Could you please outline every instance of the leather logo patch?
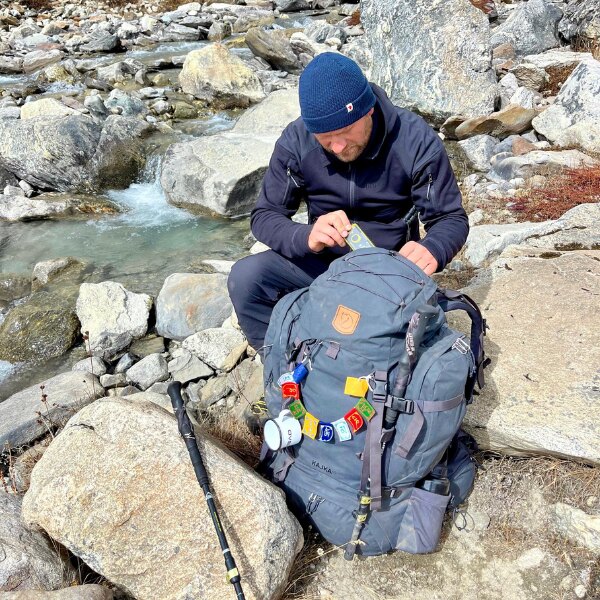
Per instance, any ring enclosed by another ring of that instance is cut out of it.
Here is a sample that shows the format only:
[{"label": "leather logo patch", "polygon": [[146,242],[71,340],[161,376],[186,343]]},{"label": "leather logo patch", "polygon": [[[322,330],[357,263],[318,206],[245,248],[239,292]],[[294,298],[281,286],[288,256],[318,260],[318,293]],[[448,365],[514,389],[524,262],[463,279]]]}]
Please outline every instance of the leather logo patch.
[{"label": "leather logo patch", "polygon": [[342,334],[347,335],[353,334],[356,329],[361,316],[360,313],[342,305],[339,305],[332,323],[334,329]]}]

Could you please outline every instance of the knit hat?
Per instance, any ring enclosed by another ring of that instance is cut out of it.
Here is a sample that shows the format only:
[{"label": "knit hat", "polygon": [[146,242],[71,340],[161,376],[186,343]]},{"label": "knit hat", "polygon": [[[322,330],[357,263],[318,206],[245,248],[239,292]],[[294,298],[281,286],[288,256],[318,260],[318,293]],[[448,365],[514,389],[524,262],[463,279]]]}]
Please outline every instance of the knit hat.
[{"label": "knit hat", "polygon": [[364,74],[356,63],[344,55],[327,52],[318,55],[310,62],[301,75],[299,83],[299,98],[302,118],[308,131],[312,133],[324,133],[343,128],[364,117],[375,104],[376,99],[372,89]]}]

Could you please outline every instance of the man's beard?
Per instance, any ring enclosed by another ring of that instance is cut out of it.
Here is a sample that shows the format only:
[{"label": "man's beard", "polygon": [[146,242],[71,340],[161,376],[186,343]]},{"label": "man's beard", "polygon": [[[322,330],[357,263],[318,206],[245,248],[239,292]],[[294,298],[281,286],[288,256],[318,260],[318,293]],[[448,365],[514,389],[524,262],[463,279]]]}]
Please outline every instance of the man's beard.
[{"label": "man's beard", "polygon": [[356,145],[345,149],[342,153],[338,154],[334,154],[338,160],[345,163],[354,161],[360,156],[368,145],[368,140],[365,144],[361,145]]},{"label": "man's beard", "polygon": [[365,142],[362,144],[357,144],[346,148],[340,153],[334,153],[337,159],[345,163],[351,162],[357,159],[364,151],[368,145],[373,131],[373,122],[370,117],[368,121],[365,125]]}]

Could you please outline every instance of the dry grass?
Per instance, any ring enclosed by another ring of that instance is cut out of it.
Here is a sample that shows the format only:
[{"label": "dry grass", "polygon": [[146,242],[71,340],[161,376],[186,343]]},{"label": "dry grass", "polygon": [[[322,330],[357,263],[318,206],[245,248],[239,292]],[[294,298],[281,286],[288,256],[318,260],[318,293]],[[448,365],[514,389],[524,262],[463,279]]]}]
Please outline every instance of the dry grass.
[{"label": "dry grass", "polygon": [[214,415],[210,414],[204,416],[199,422],[200,427],[217,439],[232,452],[252,468],[256,467],[259,461],[259,457],[262,440],[260,436],[252,434],[248,428],[231,415]]},{"label": "dry grass", "polygon": [[593,39],[585,37],[580,37],[572,41],[571,46],[574,51],[583,52],[590,52],[596,60],[600,60],[600,39]]},{"label": "dry grass", "polygon": [[356,10],[351,14],[349,19],[348,22],[348,26],[356,26],[360,24],[361,22],[361,14],[360,10]]},{"label": "dry grass", "polygon": [[541,91],[542,91],[545,96],[554,96],[558,94],[562,85],[568,78],[576,67],[576,65],[569,65],[571,66],[553,67],[549,67],[545,70],[548,74],[548,80]]},{"label": "dry grass", "polygon": [[333,552],[336,548],[324,540],[317,534],[311,530],[305,532],[305,544],[302,550],[295,560],[288,580],[288,584],[281,600],[317,600],[322,597],[319,595],[307,595],[306,589],[308,585],[319,573],[319,563],[322,558]]},{"label": "dry grass", "polygon": [[559,174],[549,177],[544,187],[528,189],[525,196],[506,198],[518,221],[542,221],[558,218],[571,208],[584,203],[600,202],[600,167],[585,167],[573,169],[566,169]]},{"label": "dry grass", "polygon": [[181,5],[188,3],[188,0],[162,0],[159,4],[159,12],[168,12],[177,10]]},{"label": "dry grass", "polygon": [[[552,504],[562,502],[581,509],[588,514],[600,515],[600,470],[595,467],[550,457],[510,457],[488,452],[478,455],[482,466],[476,485],[478,490],[467,507],[467,516],[470,509],[485,512],[490,518],[490,525],[486,532],[486,537],[493,544],[495,539],[499,548],[519,550],[536,546],[544,550],[564,565],[576,580],[584,573],[589,573],[588,598],[600,598],[600,563],[598,555],[567,540],[555,532]],[[556,598],[572,599],[572,595],[558,591]]]},{"label": "dry grass", "polygon": [[514,482],[523,481],[537,485],[552,502],[563,502],[590,512],[590,508],[586,503],[591,496],[599,499],[595,511],[600,514],[600,470],[595,467],[566,460],[546,456],[530,457],[511,457],[488,452],[481,456],[482,461],[486,476],[495,477],[502,483],[501,487],[510,487]]},{"label": "dry grass", "polygon": [[105,0],[106,5],[110,8],[117,9],[123,8],[128,4],[130,3],[130,0]]},{"label": "dry grass", "polygon": [[52,0],[21,0],[20,4],[29,9],[37,11],[49,11],[54,8]]}]

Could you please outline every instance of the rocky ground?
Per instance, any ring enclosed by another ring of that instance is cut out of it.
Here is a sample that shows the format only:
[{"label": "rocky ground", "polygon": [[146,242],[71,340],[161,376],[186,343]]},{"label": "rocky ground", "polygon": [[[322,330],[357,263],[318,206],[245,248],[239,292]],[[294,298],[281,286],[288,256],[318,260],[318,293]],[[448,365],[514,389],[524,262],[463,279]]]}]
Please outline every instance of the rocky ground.
[{"label": "rocky ground", "polygon": [[[158,134],[168,141],[159,180],[170,203],[195,211],[229,217],[249,211],[278,134],[298,113],[296,84],[300,72],[316,53],[334,50],[352,56],[397,103],[422,113],[449,144],[473,229],[464,249],[438,278],[439,284],[464,288],[481,305],[489,326],[486,349],[492,360],[485,390],[469,410],[464,424],[480,443],[482,467],[466,509],[448,519],[439,551],[428,556],[393,555],[346,563],[339,552],[301,529],[285,508],[281,494],[246,467],[255,465],[260,439],[248,432],[244,414],[249,404],[262,397],[262,367],[236,325],[225,287],[231,261],[205,261],[201,273],[171,273],[156,295],[135,292],[116,281],[88,282],[90,265],[72,256],[38,262],[30,274],[0,274],[0,360],[44,364],[71,353],[73,368],[25,387],[0,403],[0,441],[5,491],[0,493],[0,543],[7,558],[0,565],[0,588],[8,598],[224,598],[230,595],[208,515],[194,509],[204,504],[168,407],[167,382],[181,381],[189,410],[202,425],[202,448],[249,598],[408,598],[559,599],[600,598],[600,495],[598,421],[593,409],[600,397],[597,304],[600,273],[600,214],[597,182],[600,169],[600,25],[598,0],[533,0],[510,3],[451,0],[430,11],[430,3],[384,0],[341,5],[333,0],[248,0],[244,3],[72,3],[33,1],[19,4],[0,0],[0,219],[8,222],[71,218],[74,214],[115,213],[121,209],[99,194],[135,181]],[[229,132],[181,137],[182,126],[198,117],[224,108],[241,115]]]}]

